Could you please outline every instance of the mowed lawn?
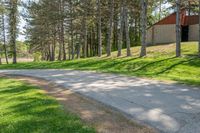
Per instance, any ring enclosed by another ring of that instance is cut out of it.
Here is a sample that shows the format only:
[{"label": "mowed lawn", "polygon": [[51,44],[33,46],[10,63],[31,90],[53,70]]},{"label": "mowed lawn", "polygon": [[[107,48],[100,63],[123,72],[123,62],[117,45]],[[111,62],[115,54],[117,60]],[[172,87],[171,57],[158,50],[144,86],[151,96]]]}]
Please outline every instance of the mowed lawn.
[{"label": "mowed lawn", "polygon": [[190,42],[186,43],[182,43],[182,54],[183,56],[179,58],[175,58],[175,44],[161,45],[148,47],[147,52],[148,50],[148,56],[143,58],[139,58],[140,47],[133,47],[132,50],[133,57],[125,57],[126,53],[123,49],[123,57],[116,58],[117,52],[113,52],[111,57],[106,57],[106,55],[100,58],[95,57],[91,58],[69,61],[44,62],[38,62],[20,63],[16,65],[0,65],[0,69],[64,69],[87,70],[93,70],[102,72],[117,73],[133,76],[146,77],[165,80],[169,80],[178,81],[179,83],[183,83],[196,85],[200,85],[200,58],[197,57],[198,43],[196,42]]},{"label": "mowed lawn", "polygon": [[62,107],[56,100],[44,94],[43,91],[36,87],[15,80],[0,78],[0,133],[95,133],[94,129],[87,126],[82,123],[78,117],[72,114],[65,112]]}]

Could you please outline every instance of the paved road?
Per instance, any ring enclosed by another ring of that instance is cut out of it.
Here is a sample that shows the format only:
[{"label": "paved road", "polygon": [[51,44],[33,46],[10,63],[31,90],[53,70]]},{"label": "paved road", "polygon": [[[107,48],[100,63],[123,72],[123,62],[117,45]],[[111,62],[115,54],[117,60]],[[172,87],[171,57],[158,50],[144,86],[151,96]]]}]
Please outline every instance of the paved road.
[{"label": "paved road", "polygon": [[111,74],[103,74],[92,72],[87,72],[68,70],[0,70],[0,73],[14,74],[19,75],[31,76],[45,79],[53,82],[63,86],[73,91],[94,99],[101,102],[113,107],[127,114],[131,119],[136,120],[142,123],[148,124],[158,129],[162,132],[171,133],[200,133],[200,87],[195,87],[165,83],[162,83],[158,81],[122,76]]}]

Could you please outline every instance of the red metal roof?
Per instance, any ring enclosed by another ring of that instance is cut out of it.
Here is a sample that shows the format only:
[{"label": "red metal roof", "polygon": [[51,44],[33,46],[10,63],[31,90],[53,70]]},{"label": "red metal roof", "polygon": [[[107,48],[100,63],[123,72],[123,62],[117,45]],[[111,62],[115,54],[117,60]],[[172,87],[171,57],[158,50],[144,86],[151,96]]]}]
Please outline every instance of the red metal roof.
[{"label": "red metal roof", "polygon": [[[186,14],[186,10],[183,9],[181,12],[181,16],[180,14],[181,20],[181,25],[185,26],[188,25],[198,24],[199,22],[199,16],[197,15],[187,16]],[[168,16],[156,23],[153,25],[163,25],[172,24],[176,24],[176,12]]]},{"label": "red metal roof", "polygon": [[184,25],[192,25],[200,23],[199,22],[199,16],[197,15],[193,15],[195,16],[186,16],[185,20]]}]

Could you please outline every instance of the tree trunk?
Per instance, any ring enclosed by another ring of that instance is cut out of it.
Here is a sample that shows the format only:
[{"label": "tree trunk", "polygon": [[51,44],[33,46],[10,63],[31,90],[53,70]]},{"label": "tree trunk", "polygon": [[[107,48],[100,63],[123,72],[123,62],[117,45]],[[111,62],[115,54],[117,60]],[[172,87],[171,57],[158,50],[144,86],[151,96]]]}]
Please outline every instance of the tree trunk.
[{"label": "tree trunk", "polygon": [[71,60],[71,48],[70,35],[68,37],[68,59]]},{"label": "tree trunk", "polygon": [[66,60],[66,49],[65,44],[64,29],[64,16],[63,18],[64,12],[64,0],[59,0],[59,11],[60,19],[58,21],[59,24],[58,29],[59,33],[58,31],[59,37],[59,51],[58,60]]},{"label": "tree trunk", "polygon": [[[113,42],[114,46],[114,50],[117,50],[118,48],[118,20],[119,22],[118,18],[118,14],[116,13],[115,13],[114,18],[114,29],[113,33],[114,35]],[[118,12],[116,10],[114,12]]]},{"label": "tree trunk", "polygon": [[200,56],[200,0],[199,1],[199,40],[198,53],[199,58]]},{"label": "tree trunk", "polygon": [[80,36],[79,38],[77,34],[76,36],[76,40],[79,40],[77,46],[77,59],[80,59],[81,55],[81,47],[80,43],[81,41]]},{"label": "tree trunk", "polygon": [[114,10],[114,0],[111,0],[110,3],[110,7],[109,5],[110,11],[110,15],[108,28],[107,39],[107,56],[111,56],[111,50],[112,48],[111,43],[111,39],[113,28],[113,24]]},{"label": "tree trunk", "polygon": [[63,54],[62,52],[63,58],[64,62],[67,58],[66,55],[66,51],[65,38],[65,34],[64,30],[65,32],[64,25],[64,16],[63,18],[64,12],[64,0],[61,0],[61,16],[62,14],[61,21],[61,39],[63,51],[62,49]]},{"label": "tree trunk", "polygon": [[180,57],[181,55],[181,32],[180,17],[180,6],[181,2],[180,4],[181,1],[180,0],[176,0],[176,9],[177,7],[176,16],[176,57]]},{"label": "tree trunk", "polygon": [[8,64],[9,64],[7,50],[6,43],[6,39],[5,26],[5,22],[4,13],[2,16],[2,23],[3,37],[3,41],[4,53],[7,65]]},{"label": "tree trunk", "polygon": [[59,49],[58,60],[61,61],[62,59],[62,43],[61,30],[61,24],[59,22],[58,30],[59,44]]},{"label": "tree trunk", "polygon": [[162,14],[162,0],[160,0],[159,3],[159,22],[161,20]]},{"label": "tree trunk", "polygon": [[120,57],[122,53],[121,53],[123,42],[123,38],[124,24],[124,7],[125,1],[123,0],[122,1],[120,9],[120,21],[119,19],[120,23],[120,29],[118,37],[118,42],[119,40],[118,45],[118,55],[116,56]]},{"label": "tree trunk", "polygon": [[83,54],[85,55],[83,55],[85,59],[87,56],[87,22],[85,17],[84,19],[84,25],[83,23],[84,27],[84,33],[83,38],[84,36],[84,40],[83,45],[84,43],[83,50]]},{"label": "tree trunk", "polygon": [[102,55],[102,39],[101,24],[101,0],[97,0],[97,12],[98,26],[98,56],[101,57]]},{"label": "tree trunk", "polygon": [[130,39],[129,30],[128,17],[128,10],[126,5],[124,8],[124,18],[125,28],[126,40],[127,52],[127,56],[131,56],[131,51],[130,46],[131,48],[130,43]]},{"label": "tree trunk", "polygon": [[70,17],[71,15],[70,21],[71,29],[70,27],[71,33],[71,49],[72,59],[73,61],[75,56],[74,47],[74,32],[73,19],[73,12],[74,14],[73,2],[72,4],[73,0],[70,0]]},{"label": "tree trunk", "polygon": [[1,59],[2,54],[1,54],[3,50],[2,50],[0,46],[0,65],[2,65],[2,57]]},{"label": "tree trunk", "polygon": [[9,17],[10,25],[10,39],[11,37],[10,41],[12,48],[13,60],[13,64],[16,64],[17,62],[17,49],[16,45],[17,29],[17,21],[18,5],[18,0],[12,1],[14,0],[11,0],[10,3],[11,4],[10,7],[11,7],[10,10],[10,16],[9,14],[10,18]]},{"label": "tree trunk", "polygon": [[56,33],[54,33],[54,35],[52,43],[52,61],[55,61],[55,55],[56,41]]},{"label": "tree trunk", "polygon": [[142,36],[141,41],[141,46],[142,44],[141,50],[140,57],[142,57],[146,56],[146,46],[147,48],[146,39],[146,35],[147,21],[147,0],[141,0],[141,5],[142,9],[141,14],[141,29],[142,27],[141,32]]},{"label": "tree trunk", "polygon": [[73,28],[71,30],[71,48],[72,60],[74,60],[74,54],[75,56],[74,47],[74,41]]}]

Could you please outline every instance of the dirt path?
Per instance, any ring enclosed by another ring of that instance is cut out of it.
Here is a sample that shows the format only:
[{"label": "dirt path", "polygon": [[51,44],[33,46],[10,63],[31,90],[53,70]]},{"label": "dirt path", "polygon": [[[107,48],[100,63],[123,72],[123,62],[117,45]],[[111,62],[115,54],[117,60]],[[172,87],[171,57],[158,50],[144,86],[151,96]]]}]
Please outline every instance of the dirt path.
[{"label": "dirt path", "polygon": [[140,125],[128,120],[128,119],[119,112],[112,109],[111,108],[100,103],[90,99],[82,96],[67,89],[50,82],[39,78],[35,78],[26,76],[10,76],[0,75],[0,77],[6,77],[15,79],[38,86],[43,89],[44,89],[45,93],[56,98],[64,107],[64,109],[78,115],[80,118],[88,124],[93,126],[96,130],[99,133],[154,133],[157,132],[153,129],[149,127]]}]

